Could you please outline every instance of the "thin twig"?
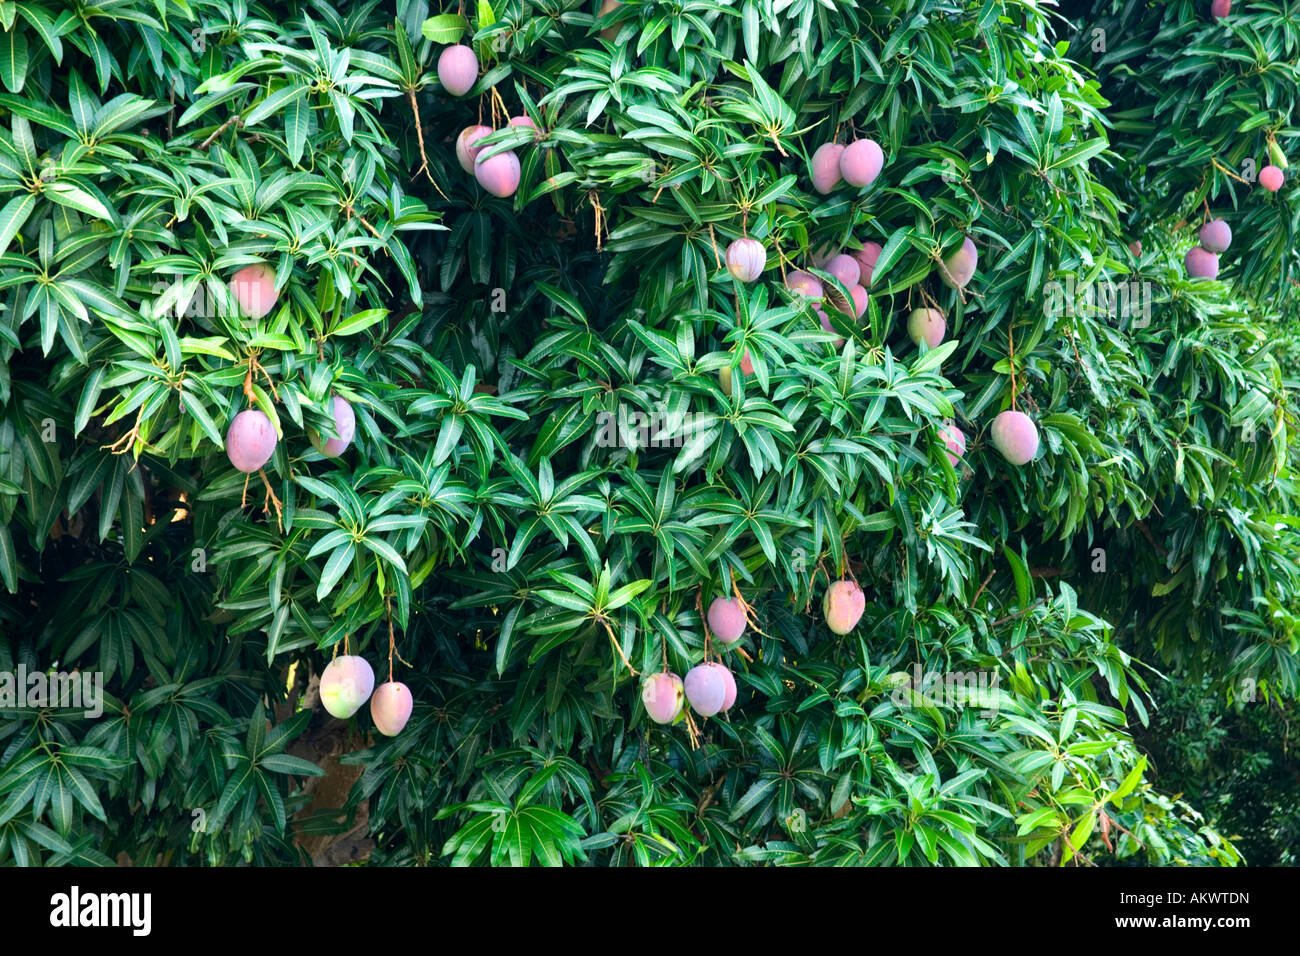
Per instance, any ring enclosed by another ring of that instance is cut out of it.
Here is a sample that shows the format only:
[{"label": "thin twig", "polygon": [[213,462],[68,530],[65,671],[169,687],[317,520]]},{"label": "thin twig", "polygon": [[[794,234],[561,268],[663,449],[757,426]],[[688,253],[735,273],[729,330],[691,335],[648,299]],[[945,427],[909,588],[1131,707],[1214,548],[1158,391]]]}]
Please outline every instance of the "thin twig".
[{"label": "thin twig", "polygon": [[1143,521],[1139,520],[1134,523],[1147,539],[1152,546],[1159,552],[1162,558],[1167,557],[1169,552],[1156,541],[1148,527]]},{"label": "thin twig", "polygon": [[429,171],[429,162],[426,152],[422,128],[422,122],[415,93],[415,87],[407,87],[407,97],[412,109],[416,127],[418,147],[422,163],[421,167],[415,172],[413,179],[423,172],[438,193],[445,201],[449,200]]},{"label": "thin twig", "polygon": [[1219,163],[1217,159],[1212,159],[1211,161],[1213,166],[1232,178],[1246,185],[1251,185],[1248,181],[1237,175],[1230,170]]},{"label": "thin twig", "polygon": [[264,470],[259,469],[259,476],[261,477],[266,489],[266,496],[264,500],[263,513],[269,516],[270,510],[270,505],[273,505],[277,516],[277,525],[280,531],[283,532],[283,525],[282,504],[279,498],[275,494],[270,483],[265,474]]},{"label": "thin twig", "polygon": [[604,627],[611,642],[621,659],[632,675],[639,676],[639,672],[635,668],[625,654],[615,636],[613,631],[608,622],[604,617],[598,619],[600,624]]},{"label": "thin twig", "polygon": [[1015,358],[1013,332],[1014,320],[1008,325],[1009,346],[1008,363],[1010,371],[1012,395],[1011,396],[1011,406],[1012,410],[1016,410],[1017,388],[1015,375],[1014,362]]},{"label": "thin twig", "polygon": [[200,144],[199,150],[205,150],[209,148],[217,138],[229,128],[233,123],[242,127],[242,119],[240,115],[236,114],[228,119]]},{"label": "thin twig", "polygon": [[980,585],[970,602],[970,606],[974,607],[977,603],[980,596],[994,575],[996,569],[990,569],[990,570]]},{"label": "thin twig", "polygon": [[711,222],[708,226],[710,235],[712,249],[715,257],[715,264],[717,269],[722,270],[722,263],[719,255],[714,228]]},{"label": "thin twig", "polygon": [[1046,602],[1044,598],[1039,598],[1026,607],[1010,615],[995,620],[991,622],[990,627],[994,627],[1020,617]]}]

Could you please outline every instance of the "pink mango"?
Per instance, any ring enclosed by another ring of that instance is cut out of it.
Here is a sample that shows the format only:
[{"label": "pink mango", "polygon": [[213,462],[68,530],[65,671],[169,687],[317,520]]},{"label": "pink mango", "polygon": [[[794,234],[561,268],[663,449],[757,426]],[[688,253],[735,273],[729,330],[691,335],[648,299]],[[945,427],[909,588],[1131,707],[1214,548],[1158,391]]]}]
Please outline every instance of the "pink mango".
[{"label": "pink mango", "polygon": [[733,673],[719,662],[708,662],[701,666],[716,669],[724,684],[726,691],[721,708],[723,712],[729,711],[737,699],[737,686]]},{"label": "pink mango", "polygon": [[647,713],[654,722],[661,724],[671,723],[681,713],[685,698],[684,685],[681,677],[669,672],[662,672],[648,676],[642,684],[641,698]]},{"label": "pink mango", "polygon": [[455,145],[455,151],[458,162],[466,173],[474,173],[474,163],[477,158],[480,149],[473,146],[475,142],[491,134],[494,130],[490,127],[482,125],[476,125],[465,128],[458,136]]},{"label": "pink mango", "polygon": [[991,427],[992,442],[999,452],[1013,465],[1020,466],[1029,462],[1036,456],[1039,446],[1039,435],[1034,422],[1024,413],[1013,410],[1005,410],[996,417]]},{"label": "pink mango", "polygon": [[479,64],[476,55],[470,47],[462,45],[452,45],[444,48],[440,53],[437,64],[437,73],[440,83],[446,91],[454,96],[463,96],[471,90],[478,78]]},{"label": "pink mango", "polygon": [[945,419],[938,432],[940,440],[944,442],[946,449],[946,453],[951,465],[955,468],[966,451],[966,439],[964,434],[952,419]]},{"label": "pink mango", "polygon": [[229,285],[231,291],[238,303],[242,314],[248,318],[259,319],[270,313],[278,298],[278,292],[275,285],[275,270],[265,263],[255,263],[239,269],[231,279]]},{"label": "pink mango", "polygon": [[824,271],[832,275],[847,287],[853,286],[859,283],[861,275],[861,269],[856,259],[849,255],[841,253],[836,255],[829,260],[824,267]]},{"label": "pink mango", "polygon": [[868,303],[868,294],[862,285],[852,285],[849,290],[853,303],[854,315],[860,319],[865,313]]},{"label": "pink mango", "polygon": [[804,297],[819,300],[824,296],[824,288],[821,282],[810,273],[800,270],[790,272],[786,279],[786,287],[792,291]]},{"label": "pink mango", "polygon": [[725,258],[729,273],[738,280],[746,283],[754,281],[764,271],[766,260],[766,250],[762,243],[751,238],[740,238],[730,243],[726,251]]},{"label": "pink mango", "polygon": [[386,736],[392,737],[400,733],[407,723],[411,715],[413,707],[413,699],[409,688],[402,682],[385,682],[375,689],[370,704],[371,715],[377,729]]},{"label": "pink mango", "polygon": [[1219,266],[1219,257],[1211,252],[1199,246],[1190,248],[1185,257],[1185,267],[1189,278],[1198,278],[1213,279],[1217,277]]},{"label": "pink mango", "polygon": [[860,281],[863,286],[869,288],[871,284],[873,271],[883,250],[882,246],[875,242],[869,241],[864,243],[860,250],[856,250],[852,254],[860,266]]},{"label": "pink mango", "polygon": [[976,246],[968,235],[964,240],[962,246],[943,261],[940,270],[940,280],[949,287],[956,289],[964,288],[971,280],[976,270],[978,259]]},{"label": "pink mango", "polygon": [[845,181],[856,187],[864,187],[870,185],[879,176],[884,164],[884,155],[880,146],[872,139],[859,139],[848,145],[839,156],[839,171]]},{"label": "pink mango", "polygon": [[946,322],[942,313],[938,310],[931,308],[916,308],[910,313],[907,324],[908,337],[918,346],[923,342],[930,348],[935,348],[943,341],[946,331]]},{"label": "pink mango", "polygon": [[688,671],[684,681],[684,689],[686,697],[693,709],[702,716],[712,716],[722,710],[727,690],[725,680],[717,670],[705,664],[700,664]]},{"label": "pink mango", "polygon": [[351,717],[370,696],[374,687],[374,671],[366,660],[358,656],[340,655],[328,664],[321,675],[319,691],[322,705],[328,713],[337,718],[344,719]]},{"label": "pink mango", "polygon": [[747,625],[745,612],[739,600],[734,598],[716,597],[709,606],[707,616],[709,629],[715,639],[725,644],[733,643],[743,635]]},{"label": "pink mango", "polygon": [[248,409],[235,416],[231,423],[226,436],[226,452],[233,466],[239,471],[250,474],[261,469],[273,455],[277,442],[275,427],[269,418],[259,409]]},{"label": "pink mango", "polygon": [[355,413],[350,403],[338,396],[333,396],[332,407],[336,436],[326,440],[314,429],[308,429],[309,442],[325,457],[337,457],[345,451],[354,437],[356,424]]},{"label": "pink mango", "polygon": [[811,161],[811,178],[814,188],[821,194],[828,194],[841,180],[839,160],[845,149],[845,145],[833,143],[825,143],[814,152]]},{"label": "pink mango", "polygon": [[857,625],[865,610],[865,594],[855,581],[842,579],[834,582],[827,588],[823,600],[823,613],[830,631],[841,635],[849,633]]},{"label": "pink mango", "polygon": [[1216,254],[1224,253],[1232,242],[1232,233],[1230,225],[1220,217],[1205,223],[1201,228],[1199,232],[1200,245],[1209,252]]},{"label": "pink mango", "polygon": [[511,150],[485,158],[481,156],[475,160],[474,170],[476,179],[486,191],[499,198],[505,198],[514,194],[519,185],[521,173],[521,164],[516,154]]}]

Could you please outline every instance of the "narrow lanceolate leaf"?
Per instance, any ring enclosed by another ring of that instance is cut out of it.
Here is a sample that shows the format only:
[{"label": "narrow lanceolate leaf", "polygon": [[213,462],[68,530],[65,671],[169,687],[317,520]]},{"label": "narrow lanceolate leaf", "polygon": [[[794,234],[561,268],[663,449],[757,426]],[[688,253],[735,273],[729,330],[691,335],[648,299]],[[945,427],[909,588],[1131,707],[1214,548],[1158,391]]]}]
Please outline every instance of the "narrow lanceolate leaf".
[{"label": "narrow lanceolate leaf", "polygon": [[357,333],[383,320],[388,315],[388,309],[374,308],[359,312],[342,321],[336,326],[330,330],[330,335],[339,336],[344,336]]},{"label": "narrow lanceolate leaf", "polygon": [[405,562],[399,553],[387,542],[380,538],[374,537],[365,537],[362,543],[370,550],[397,568],[401,573],[405,574],[407,570]]},{"label": "narrow lanceolate leaf", "polygon": [[185,411],[193,417],[209,440],[219,449],[225,449],[224,439],[216,424],[208,413],[201,400],[195,395],[183,389],[180,394]]},{"label": "narrow lanceolate leaf", "polygon": [[9,592],[17,593],[18,568],[17,559],[11,534],[8,526],[0,523],[0,576]]},{"label": "narrow lanceolate leaf", "polygon": [[1060,155],[1047,168],[1064,168],[1085,163],[1090,159],[1105,150],[1109,145],[1106,139],[1098,138],[1079,145],[1068,150]]},{"label": "narrow lanceolate leaf", "polygon": [[245,762],[240,765],[231,773],[212,813],[207,815],[208,832],[215,832],[224,822],[237,803],[245,794],[251,785],[253,771],[250,765]]},{"label": "narrow lanceolate leaf", "polygon": [[74,767],[64,766],[61,770],[67,781],[70,792],[77,802],[94,817],[102,822],[107,822],[105,811],[94,788],[86,777]]},{"label": "narrow lanceolate leaf", "polygon": [[73,431],[74,437],[80,434],[85,427],[98,403],[107,369],[101,366],[93,369],[90,373],[83,387],[74,418],[74,426]]},{"label": "narrow lanceolate leaf", "polygon": [[299,97],[291,100],[288,104],[285,111],[286,141],[288,147],[290,162],[295,166],[299,164],[302,158],[307,140],[310,123],[311,113],[308,98]]},{"label": "narrow lanceolate leaf", "polygon": [[325,566],[316,593],[317,601],[321,600],[332,591],[335,586],[348,570],[356,555],[355,545],[349,542],[333,551]]},{"label": "narrow lanceolate leaf", "polygon": [[324,772],[319,766],[305,759],[285,754],[273,754],[260,758],[257,766],[262,769],[273,773],[305,775],[310,776],[323,776]]},{"label": "narrow lanceolate leaf", "polygon": [[1116,790],[1109,797],[1110,801],[1118,805],[1136,788],[1147,766],[1147,759],[1144,755],[1133,767]]},{"label": "narrow lanceolate leaf", "polygon": [[9,92],[17,94],[22,90],[26,77],[29,58],[26,32],[22,30],[10,30],[0,35],[0,81]]},{"label": "narrow lanceolate leaf", "polygon": [[36,205],[37,199],[32,193],[23,193],[11,199],[0,212],[0,254],[4,253],[13,239],[22,228]]},{"label": "narrow lanceolate leaf", "polygon": [[43,191],[43,195],[60,204],[97,218],[112,221],[114,216],[103,203],[88,192],[70,182],[62,181],[48,184]]},{"label": "narrow lanceolate leaf", "polygon": [[309,89],[306,84],[294,83],[269,94],[243,116],[243,126],[248,127],[254,126],[263,119],[276,113],[285,108],[288,104],[305,99]]},{"label": "narrow lanceolate leaf", "polygon": [[755,782],[749,789],[735,804],[731,813],[731,819],[736,820],[742,817],[760,803],[764,798],[768,797],[777,784],[777,780],[770,778],[764,778]]},{"label": "narrow lanceolate leaf", "polygon": [[61,65],[64,50],[60,35],[69,27],[68,18],[72,11],[64,10],[57,20],[53,18],[44,6],[35,3],[17,2],[13,4],[22,16],[40,37],[50,52],[56,65]]}]

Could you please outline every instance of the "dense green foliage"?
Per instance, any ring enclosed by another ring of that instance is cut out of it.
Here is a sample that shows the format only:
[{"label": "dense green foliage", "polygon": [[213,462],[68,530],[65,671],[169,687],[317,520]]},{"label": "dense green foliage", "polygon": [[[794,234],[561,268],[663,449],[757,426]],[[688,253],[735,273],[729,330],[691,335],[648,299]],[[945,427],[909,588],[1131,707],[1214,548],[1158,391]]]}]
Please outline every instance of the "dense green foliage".
[{"label": "dense green foliage", "polygon": [[[1240,246],[1224,257],[1222,274],[1233,284],[1233,299],[1263,325],[1267,350],[1276,358],[1288,392],[1293,394],[1300,375],[1295,246],[1298,206],[1292,201],[1271,201],[1253,182],[1268,158],[1268,136],[1294,153],[1300,23],[1293,4],[1241,3],[1232,17],[1216,23],[1196,4],[1145,4],[1101,1],[1064,5],[1075,26],[1070,54],[1098,74],[1111,109],[1110,141],[1120,161],[1100,175],[1131,207],[1125,218],[1129,235],[1142,237],[1148,249],[1171,235],[1180,250],[1206,216],[1229,219]],[[1137,736],[1165,789],[1207,794],[1200,809],[1219,818],[1252,865],[1294,864],[1296,785],[1300,769],[1287,729],[1296,711],[1295,602],[1289,574],[1271,586],[1243,592],[1228,570],[1245,560],[1276,568],[1287,567],[1294,544],[1295,483],[1278,474],[1283,496],[1270,495],[1244,508],[1206,510],[1202,527],[1150,522],[1165,553],[1160,569],[1142,540],[1123,560],[1157,572],[1150,580],[1160,599],[1143,603],[1115,590],[1107,619],[1127,622],[1125,648],[1143,657],[1156,651],[1174,678],[1153,684],[1154,701],[1162,712]],[[1199,571],[1216,547],[1224,549],[1213,575]],[[1238,528],[1238,515],[1256,515],[1250,527]],[[1243,437],[1259,439],[1264,433],[1246,426]],[[1261,550],[1256,543],[1259,533],[1273,540]],[[1273,539],[1264,522],[1283,534]],[[1093,608],[1099,594],[1082,598]]]},{"label": "dense green foliage", "polygon": [[1127,204],[1126,228],[1137,238],[1153,225],[1172,227],[1179,221],[1200,224],[1204,208],[1231,217],[1234,234],[1250,240],[1231,256],[1238,291],[1276,297],[1279,308],[1292,299],[1297,270],[1295,243],[1300,213],[1284,192],[1273,198],[1255,184],[1258,171],[1270,163],[1267,147],[1270,138],[1283,147],[1295,142],[1294,118],[1300,110],[1300,24],[1295,3],[1238,3],[1232,16],[1216,22],[1207,15],[1208,5],[1197,2],[1145,3],[1134,0],[1100,0],[1078,6],[1091,9],[1076,19],[1071,54],[1098,74],[1109,103],[1110,141],[1118,159],[1106,181]]},{"label": "dense green foliage", "polygon": [[1231,835],[1246,860],[1253,866],[1297,865],[1296,847],[1300,844],[1300,771],[1291,734],[1295,724],[1295,701],[1239,700],[1235,706],[1225,706],[1225,695],[1214,693],[1208,682],[1194,683],[1165,682],[1156,692],[1161,706],[1148,728],[1141,728],[1136,735],[1163,787],[1172,792],[1204,795],[1195,798],[1201,812],[1218,820],[1223,833]]},{"label": "dense green foliage", "polygon": [[[1184,80],[1177,45],[1230,50],[1256,34],[1274,59],[1295,50],[1295,24],[1260,12],[1243,28],[1210,25],[1206,4],[1113,4],[1115,14],[1160,38],[1101,57],[1052,8],[1015,0],[820,5],[812,0],[625,4],[598,19],[596,2],[503,0],[468,11],[483,73],[468,97],[449,97],[433,73],[440,47],[459,38],[455,17],[418,0],[368,3],[118,0],[93,7],[0,0],[0,669],[102,671],[108,700],[99,719],[49,708],[8,712],[0,730],[0,861],[279,863],[307,860],[304,840],[366,823],[376,864],[866,864],[1239,863],[1205,792],[1154,778],[1135,739],[1166,677],[1293,701],[1299,691],[1292,345],[1275,325],[1289,315],[1296,185],[1271,195],[1211,171],[1260,154],[1266,130],[1293,154],[1294,61],[1261,91],[1230,93],[1249,70],[1231,57],[1197,57]],[[700,608],[739,591],[761,630],[721,653],[741,685],[736,707],[691,731],[649,724],[631,672],[686,671],[707,653]],[[345,646],[386,674],[390,632],[417,708],[399,737],[375,736],[366,710],[346,727],[318,710],[307,678]],[[779,280],[823,245],[853,247],[882,244],[864,320],[835,312],[833,334]],[[807,159],[820,143],[858,131],[884,147],[885,173],[869,188],[813,192]],[[482,151],[517,150],[523,179],[513,199],[492,199],[456,163],[455,135],[480,120],[499,129]],[[1236,237],[1219,282],[1187,281],[1181,262],[1202,197],[1231,219]],[[235,472],[222,449],[228,421],[252,402],[283,430],[265,479]],[[1061,310],[1052,290],[1107,278],[1139,286],[1148,318]],[[225,286],[235,269],[260,260],[275,267],[281,299],[263,320],[240,319]],[[1045,451],[1018,469],[992,449],[987,425],[1012,403],[1035,418]],[[358,438],[341,459],[323,459],[306,440],[334,392],[356,406]],[[830,634],[818,610],[827,582],[851,573],[867,592],[867,613],[850,636]],[[312,801],[322,738],[358,775],[341,815]],[[980,700],[898,691],[896,673],[997,676]],[[726,243],[745,233],[766,243],[769,270],[742,286],[719,265]],[[904,334],[906,311],[932,299],[948,314],[948,341],[921,355]],[[940,285],[936,263],[971,235],[981,266],[964,294]],[[952,416],[969,439],[964,460],[951,466],[936,428]],[[1166,124],[1156,98],[1186,92],[1202,115]],[[502,128],[526,111],[543,132]]]}]

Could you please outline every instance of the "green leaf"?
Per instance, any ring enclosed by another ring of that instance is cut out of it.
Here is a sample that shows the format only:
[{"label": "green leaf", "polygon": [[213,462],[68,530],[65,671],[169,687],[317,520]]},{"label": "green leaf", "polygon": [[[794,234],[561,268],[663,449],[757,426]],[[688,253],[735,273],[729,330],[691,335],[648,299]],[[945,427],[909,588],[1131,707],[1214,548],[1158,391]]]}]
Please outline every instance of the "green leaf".
[{"label": "green leaf", "polygon": [[57,181],[46,185],[43,195],[60,204],[86,214],[112,222],[114,218],[110,210],[101,202],[92,195],[71,182]]},{"label": "green leaf", "polygon": [[342,321],[329,331],[328,335],[341,336],[355,334],[385,319],[389,310],[381,308],[372,308],[357,313]]},{"label": "green leaf", "polygon": [[104,809],[97,795],[87,779],[79,771],[72,767],[64,766],[61,771],[66,779],[70,793],[91,815],[102,822],[107,822],[107,817]]},{"label": "green leaf", "polygon": [[954,353],[959,344],[957,340],[950,339],[933,348],[928,350],[912,364],[911,371],[913,375],[940,368],[944,362]]},{"label": "green leaf", "polygon": [[356,555],[355,545],[348,543],[333,551],[323,570],[316,594],[317,601],[321,601],[330,593],[350,567]]},{"label": "green leaf", "polygon": [[74,419],[74,437],[80,434],[86,426],[98,403],[107,369],[98,367],[92,370],[83,387]]},{"label": "green leaf", "polygon": [[244,765],[230,775],[213,812],[206,817],[206,832],[217,832],[223,824],[240,799],[244,797],[250,786],[253,772],[250,766]]},{"label": "green leaf", "polygon": [[311,776],[323,776],[325,772],[317,765],[305,759],[285,754],[272,754],[260,758],[257,763],[258,768],[272,773],[291,774]]},{"label": "green leaf", "polygon": [[10,593],[17,593],[18,569],[18,564],[13,542],[9,528],[7,524],[0,524],[0,575]]},{"label": "green leaf", "polygon": [[756,806],[771,793],[778,781],[771,778],[763,778],[754,783],[733,807],[730,816],[731,821],[738,820]]},{"label": "green leaf", "polygon": [[24,193],[11,199],[0,212],[0,254],[4,253],[13,239],[23,227],[36,205],[36,197],[30,193]]},{"label": "green leaf", "polygon": [[245,127],[252,127],[262,120],[276,113],[290,104],[300,101],[305,101],[309,88],[306,84],[294,83],[270,93],[244,115],[242,123]]},{"label": "green leaf", "polygon": [[1094,830],[1097,818],[1097,813],[1096,809],[1090,809],[1078,822],[1072,831],[1068,839],[1068,844],[1076,852],[1082,848]]},{"label": "green leaf", "polygon": [[1004,544],[1001,549],[1011,568],[1016,585],[1018,607],[1023,608],[1028,607],[1030,599],[1030,577],[1028,568],[1024,561]]},{"label": "green leaf", "polygon": [[1131,769],[1117,789],[1108,797],[1109,801],[1119,806],[1125,797],[1132,793],[1141,779],[1147,765],[1147,756],[1142,756],[1136,765]]},{"label": "green leaf", "polygon": [[301,162],[308,136],[311,116],[310,106],[306,97],[300,97],[291,100],[285,110],[286,139],[291,163],[296,166]]},{"label": "green leaf", "polygon": [[387,542],[380,538],[372,537],[366,537],[361,541],[367,548],[387,561],[403,574],[407,573],[406,564],[398,552]]},{"label": "green leaf", "polygon": [[421,28],[421,33],[429,41],[436,44],[455,44],[470,28],[464,16],[457,14],[442,14],[426,19]]},{"label": "green leaf", "polygon": [[9,92],[16,94],[22,90],[26,77],[29,59],[26,33],[18,30],[9,30],[0,37],[0,81]]},{"label": "green leaf", "polygon": [[1105,138],[1097,138],[1070,149],[1058,156],[1056,160],[1048,165],[1048,169],[1059,168],[1066,168],[1084,163],[1106,149],[1109,144]]},{"label": "green leaf", "polygon": [[57,66],[62,64],[63,48],[60,36],[72,23],[72,11],[65,10],[56,22],[43,7],[35,3],[20,2],[16,4],[18,12],[41,37]]}]

